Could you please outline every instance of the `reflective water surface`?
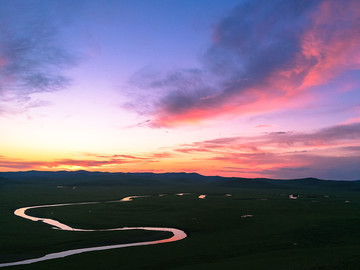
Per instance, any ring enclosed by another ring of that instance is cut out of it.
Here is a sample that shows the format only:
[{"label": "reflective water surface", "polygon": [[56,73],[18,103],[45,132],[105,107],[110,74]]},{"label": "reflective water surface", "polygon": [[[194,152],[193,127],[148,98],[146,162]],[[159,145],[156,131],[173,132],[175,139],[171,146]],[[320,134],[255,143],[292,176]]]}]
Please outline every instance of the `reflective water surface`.
[{"label": "reflective water surface", "polygon": [[[28,219],[32,221],[40,221],[49,225],[53,226],[53,229],[56,229],[70,231],[81,231],[85,232],[98,231],[108,231],[131,230],[141,230],[172,232],[173,236],[169,238],[161,240],[151,241],[139,242],[124,244],[110,245],[95,247],[76,249],[69,250],[58,252],[48,254],[42,257],[31,259],[13,262],[5,263],[0,263],[0,267],[13,266],[18,265],[29,264],[37,262],[66,257],[72,255],[86,252],[112,249],[128,247],[149,245],[172,242],[180,240],[186,238],[187,236],[185,232],[181,230],[173,228],[149,227],[125,227],[109,229],[99,230],[87,230],[83,229],[73,228],[56,220],[52,219],[40,218],[27,215],[25,212],[29,209],[48,207],[57,207],[71,205],[91,204],[95,204],[99,202],[86,202],[84,203],[73,203],[59,204],[47,205],[33,206],[21,208],[15,210],[14,214],[20,217]],[[119,201],[130,201],[134,198],[139,197],[146,197],[144,196],[129,196],[131,197],[126,197]]]}]

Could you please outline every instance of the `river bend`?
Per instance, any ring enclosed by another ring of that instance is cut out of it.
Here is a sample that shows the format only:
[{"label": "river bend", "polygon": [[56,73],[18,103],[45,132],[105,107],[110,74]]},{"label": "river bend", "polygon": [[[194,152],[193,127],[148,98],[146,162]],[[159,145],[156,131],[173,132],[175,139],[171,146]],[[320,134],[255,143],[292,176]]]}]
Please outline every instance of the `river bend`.
[{"label": "river bend", "polygon": [[[102,246],[85,248],[75,249],[52,253],[46,255],[38,258],[24,260],[12,262],[4,263],[0,263],[0,267],[14,266],[28,264],[65,257],[86,252],[95,251],[105,250],[129,247],[151,245],[171,242],[178,241],[187,237],[186,233],[181,230],[173,228],[151,227],[125,227],[109,229],[97,230],[90,230],[74,228],[53,219],[41,218],[30,216],[25,213],[29,209],[48,207],[58,207],[72,205],[95,204],[100,202],[85,202],[83,203],[75,203],[57,204],[34,206],[20,208],[15,210],[14,214],[20,217],[34,221],[40,221],[51,226],[54,229],[69,231],[80,231],[84,232],[103,231],[137,230],[161,231],[166,232],[170,232],[174,235],[172,237],[165,239],[152,241],[138,242],[123,244],[119,244]],[[122,199],[118,202],[130,201],[138,197],[144,197],[142,196],[130,196]]]}]

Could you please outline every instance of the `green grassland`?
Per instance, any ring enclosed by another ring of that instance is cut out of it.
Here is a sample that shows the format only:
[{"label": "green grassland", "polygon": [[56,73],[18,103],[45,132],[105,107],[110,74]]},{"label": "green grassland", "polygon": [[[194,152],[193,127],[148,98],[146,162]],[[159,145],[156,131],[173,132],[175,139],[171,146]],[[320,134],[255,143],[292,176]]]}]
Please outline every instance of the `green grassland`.
[{"label": "green grassland", "polygon": [[[48,225],[19,218],[12,213],[19,207],[47,204],[96,201],[101,203],[95,204],[30,209],[27,213],[34,216],[55,219],[76,228],[97,229],[144,226],[153,227],[171,227],[184,230],[189,236],[181,241],[163,244],[90,252],[33,264],[9,267],[8,269],[179,269],[278,269],[360,269],[360,182],[335,182],[304,179],[287,181],[260,179],[233,179],[213,177],[204,177],[194,174],[92,174],[81,172],[57,174],[0,174],[0,263],[38,257],[53,252],[77,248],[153,240],[167,238],[169,233],[136,230],[104,232],[74,232],[54,230]],[[147,197],[137,198],[130,202],[109,202],[131,195],[151,195]],[[289,194],[300,194],[297,200],[289,200]],[[205,199],[198,199],[199,194],[207,194]],[[191,193],[177,197],[176,193]],[[244,219],[243,215],[254,215]],[[157,194],[167,194],[161,197]]]}]

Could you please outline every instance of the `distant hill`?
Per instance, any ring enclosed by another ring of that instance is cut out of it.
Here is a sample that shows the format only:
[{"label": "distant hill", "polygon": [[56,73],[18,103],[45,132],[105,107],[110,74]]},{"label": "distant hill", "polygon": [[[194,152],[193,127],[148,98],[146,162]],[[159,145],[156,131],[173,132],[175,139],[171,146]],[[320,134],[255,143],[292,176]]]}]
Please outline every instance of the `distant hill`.
[{"label": "distant hill", "polygon": [[97,172],[82,171],[39,171],[5,172],[0,172],[0,178],[7,179],[13,183],[26,183],[31,184],[42,183],[62,185],[75,185],[79,186],[90,185],[97,185],[101,186],[116,185],[146,186],[175,183],[178,184],[191,184],[208,182],[218,178],[216,177],[208,177],[193,173],[165,173],[161,174],[149,173],[119,173]]},{"label": "distant hill", "polygon": [[210,185],[215,187],[234,188],[287,188],[338,188],[345,189],[360,190],[360,181],[345,181],[323,180],[312,178],[295,179],[285,180],[261,178],[252,178],[254,179],[243,178],[212,176],[205,176],[195,173],[120,173],[98,172],[81,171],[36,171],[14,172],[0,172],[0,184],[14,184],[18,183],[25,184],[34,184],[38,183],[52,185],[77,186],[117,186],[121,185],[128,186],[145,186],[168,185]]}]

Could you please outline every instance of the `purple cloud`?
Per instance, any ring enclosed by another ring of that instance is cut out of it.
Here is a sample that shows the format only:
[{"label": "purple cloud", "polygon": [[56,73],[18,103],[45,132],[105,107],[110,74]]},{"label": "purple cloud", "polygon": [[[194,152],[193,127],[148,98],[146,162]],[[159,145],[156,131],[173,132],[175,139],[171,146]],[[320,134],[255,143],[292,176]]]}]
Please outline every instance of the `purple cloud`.
[{"label": "purple cloud", "polygon": [[[75,64],[75,57],[61,45],[61,41],[58,34],[57,25],[43,14],[41,9],[34,9],[34,2],[25,3],[21,6],[19,2],[11,2],[7,1],[0,4],[0,97],[2,101],[17,100],[27,100],[28,96],[34,93],[55,91],[63,89],[70,85],[71,79],[65,75],[65,70]],[[22,12],[16,12],[20,9]]]},{"label": "purple cloud", "polygon": [[295,132],[277,132],[248,137],[241,136],[235,137],[220,138],[184,145],[174,150],[178,152],[186,154],[193,153],[207,153],[205,159],[211,161],[216,161],[222,172],[247,172],[248,174],[261,175],[274,178],[315,177],[326,179],[353,180],[360,179],[360,170],[358,165],[360,160],[360,123],[352,123],[354,124],[340,125],[325,128],[312,132],[303,133]]},{"label": "purple cloud", "polygon": [[[343,2],[318,0],[312,1],[284,0],[267,1],[263,0],[252,0],[243,3],[235,8],[216,25],[213,36],[213,42],[203,55],[201,68],[191,69],[180,69],[163,74],[158,74],[147,69],[138,73],[130,82],[135,89],[135,99],[125,106],[140,113],[152,115],[153,119],[150,125],[154,127],[173,126],[183,123],[190,123],[228,113],[240,114],[252,111],[275,110],[284,106],[287,101],[311,86],[322,84],[346,70],[357,69],[359,65],[356,60],[360,53],[360,50],[352,45],[358,41],[356,29],[360,14],[352,11],[360,7],[358,2],[354,1]],[[347,66],[340,65],[346,60]],[[341,55],[337,52],[341,48]]]}]

